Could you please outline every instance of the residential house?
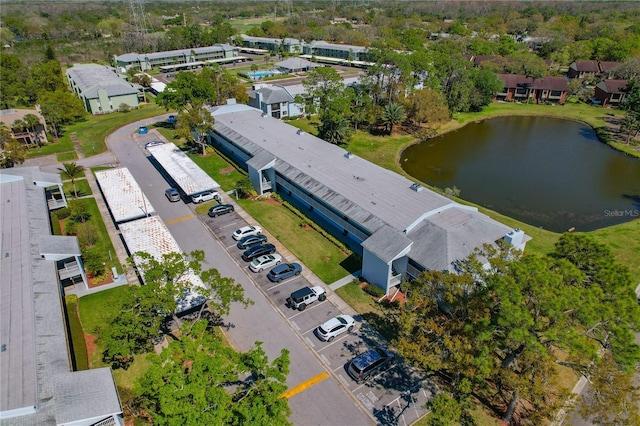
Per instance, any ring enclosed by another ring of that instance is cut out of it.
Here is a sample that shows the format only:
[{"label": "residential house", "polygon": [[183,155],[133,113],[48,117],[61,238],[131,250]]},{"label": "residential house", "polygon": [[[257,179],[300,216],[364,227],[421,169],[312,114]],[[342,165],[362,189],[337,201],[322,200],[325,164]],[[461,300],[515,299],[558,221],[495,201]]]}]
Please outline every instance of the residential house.
[{"label": "residential house", "polygon": [[293,95],[289,92],[288,88],[277,84],[269,85],[254,85],[254,89],[249,92],[249,105],[262,111],[266,114],[278,119],[285,117],[296,117],[304,113],[304,106],[296,103]]},{"label": "residential house", "polygon": [[[40,145],[47,142],[46,129],[46,123],[39,110],[17,109],[8,109],[6,110],[0,110],[0,122],[5,124],[10,129],[14,138],[28,146]],[[38,118],[39,124],[33,129],[25,129],[21,131],[12,127],[15,121],[20,120],[24,120],[24,117],[30,114],[34,115]]]},{"label": "residential house", "polygon": [[495,94],[494,99],[500,101],[514,101],[525,102],[532,100],[536,103],[555,103],[562,104],[566,101],[567,91],[567,83],[565,77],[558,77],[546,76],[542,78],[535,79],[524,75],[504,74],[497,75],[504,83],[504,87],[501,92]]},{"label": "residential house", "polygon": [[121,105],[125,105],[129,108],[138,108],[140,101],[144,99],[143,91],[141,86],[132,84],[117,74],[114,68],[96,64],[77,64],[66,70],[67,81],[71,89],[82,101],[87,112],[94,115],[116,112],[120,110]]},{"label": "residential house", "polygon": [[620,66],[620,62],[610,61],[601,61],[597,64],[599,64],[599,77],[602,79],[608,79],[612,78],[615,71]]},{"label": "residential house", "polygon": [[624,101],[627,90],[628,80],[618,80],[610,79],[608,80],[603,80],[596,84],[595,88],[594,97],[603,107],[614,107],[619,105]]},{"label": "residential house", "polygon": [[95,425],[124,426],[119,396],[110,368],[99,368],[76,372],[71,337],[68,333],[61,280],[68,276],[77,276],[79,280],[84,280],[76,237],[51,235],[50,210],[46,197],[47,187],[57,183],[51,174],[42,172],[36,167],[18,167],[0,171],[0,213],[3,238],[0,239],[0,248],[3,255],[0,260],[0,298],[2,305],[0,312],[0,337],[2,344],[0,359],[0,424],[7,426],[37,425],[42,426],[84,426]]},{"label": "residential house", "polygon": [[255,189],[261,195],[268,191],[276,192],[285,200],[291,203],[362,256],[362,275],[365,280],[382,288],[388,295],[404,280],[415,278],[424,270],[459,271],[458,265],[477,248],[503,240],[522,250],[529,239],[522,230],[515,230],[484,215],[474,207],[462,205],[390,171],[285,123],[247,105],[229,104],[208,109],[216,119],[214,129],[208,136],[208,142],[246,170]]},{"label": "residential house", "polygon": [[612,77],[615,70],[620,64],[619,62],[609,61],[583,60],[577,60],[569,65],[569,69],[566,75],[570,78],[578,78],[583,80],[604,79],[608,79]]}]

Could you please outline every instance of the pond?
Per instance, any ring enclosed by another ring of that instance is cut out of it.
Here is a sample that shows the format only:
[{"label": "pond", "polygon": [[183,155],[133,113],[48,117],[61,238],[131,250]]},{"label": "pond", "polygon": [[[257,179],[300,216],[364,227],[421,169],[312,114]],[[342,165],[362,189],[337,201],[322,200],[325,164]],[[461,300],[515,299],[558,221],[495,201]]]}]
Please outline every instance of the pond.
[{"label": "pond", "polygon": [[594,131],[587,125],[573,121],[544,117],[518,117],[494,118],[467,125],[460,129],[409,147],[401,155],[401,166],[409,174],[419,180],[440,188],[459,188],[461,198],[532,225],[557,232],[563,232],[571,228],[580,231],[589,231],[640,218],[640,160],[614,150],[600,142]]}]

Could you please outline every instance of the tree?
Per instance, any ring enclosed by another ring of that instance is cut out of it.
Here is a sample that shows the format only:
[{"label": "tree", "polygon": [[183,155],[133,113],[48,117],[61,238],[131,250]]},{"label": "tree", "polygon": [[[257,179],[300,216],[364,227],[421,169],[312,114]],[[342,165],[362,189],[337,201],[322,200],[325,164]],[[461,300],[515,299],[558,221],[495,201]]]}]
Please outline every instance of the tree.
[{"label": "tree", "polygon": [[34,99],[40,99],[46,92],[54,92],[58,90],[66,90],[67,89],[63,79],[62,70],[58,61],[56,60],[48,60],[45,62],[36,64],[31,67],[30,72],[30,78],[27,85],[30,96]]},{"label": "tree", "polygon": [[60,89],[53,92],[45,92],[39,99],[41,110],[43,117],[49,125],[55,136],[58,137],[63,127],[67,125],[83,119],[87,115],[82,102],[77,96],[65,89]]},{"label": "tree", "polygon": [[213,131],[215,120],[209,111],[200,103],[188,104],[185,109],[179,113],[176,119],[176,133],[179,137],[183,137],[201,146],[203,156],[206,152],[206,138],[208,133]]},{"label": "tree", "polygon": [[321,122],[318,126],[318,137],[330,143],[338,145],[348,142],[351,136],[350,124],[348,120],[344,115],[336,113],[332,111],[328,111],[321,115]]},{"label": "tree", "polygon": [[444,95],[436,90],[429,88],[424,88],[408,96],[406,101],[408,114],[407,115],[409,119],[413,120],[415,124],[419,127],[424,123],[432,126],[440,122],[444,122],[450,118],[450,115]]},{"label": "tree", "polygon": [[383,110],[382,117],[382,121],[388,134],[392,134],[394,125],[398,125],[403,123],[406,118],[406,114],[404,109],[401,104],[392,103],[385,106]]},{"label": "tree", "polygon": [[282,350],[279,357],[270,363],[259,342],[255,342],[257,346],[245,353],[237,353],[231,348],[210,328],[206,320],[199,320],[189,327],[183,326],[180,340],[174,340],[160,354],[150,356],[151,366],[135,385],[134,390],[138,407],[150,416],[155,425],[198,425],[203,424],[254,425],[287,425],[290,411],[287,399],[280,396],[287,390],[286,377],[289,371],[289,355],[286,349]]},{"label": "tree", "polygon": [[[108,327],[99,334],[106,347],[102,358],[116,368],[128,368],[133,359],[133,355],[148,351],[151,347],[151,338],[159,335],[163,324],[167,318],[172,317],[177,323],[181,321],[176,317],[177,301],[189,293],[200,295],[212,311],[220,315],[228,315],[232,302],[239,302],[246,307],[253,302],[244,298],[244,291],[241,285],[236,283],[231,278],[221,277],[218,271],[214,269],[203,270],[204,255],[203,251],[195,251],[187,255],[179,253],[164,254],[159,260],[147,253],[141,252],[135,253],[129,262],[135,266],[143,278],[145,285],[131,286],[123,296],[119,315],[111,320]],[[198,285],[193,277],[200,277],[203,286]]]},{"label": "tree", "polygon": [[63,167],[59,167],[58,169],[63,177],[63,178],[71,180],[74,189],[73,194],[77,198],[76,178],[83,176],[84,172],[84,168],[80,166],[73,162],[63,163]]},{"label": "tree", "polygon": [[640,424],[640,416],[637,405],[640,400],[640,389],[633,385],[631,375],[618,369],[616,363],[611,354],[607,352],[591,371],[591,385],[585,395],[581,397],[579,408],[580,415],[597,425],[627,425]]},{"label": "tree", "polygon": [[583,84],[581,80],[576,78],[570,80],[567,84],[567,93],[568,99],[570,99],[580,94],[583,90]]},{"label": "tree", "polygon": [[31,140],[35,141],[39,146],[41,143],[36,131],[38,126],[41,124],[39,118],[34,114],[26,114],[23,118],[24,123],[29,132],[30,136],[31,136]]},{"label": "tree", "polygon": [[317,109],[313,107],[316,105],[321,114],[331,108],[331,104],[338,98],[344,97],[344,85],[343,80],[335,69],[331,67],[319,67],[312,70],[302,82],[306,92],[312,101],[312,103],[307,110],[311,113]]},{"label": "tree", "polygon": [[623,118],[620,125],[620,132],[625,138],[625,143],[629,144],[631,140],[635,139],[640,131],[640,120],[638,115],[634,113],[627,113]]},{"label": "tree", "polygon": [[16,165],[24,162],[26,154],[26,150],[24,146],[14,138],[11,131],[4,123],[0,123],[0,168],[10,168]]}]

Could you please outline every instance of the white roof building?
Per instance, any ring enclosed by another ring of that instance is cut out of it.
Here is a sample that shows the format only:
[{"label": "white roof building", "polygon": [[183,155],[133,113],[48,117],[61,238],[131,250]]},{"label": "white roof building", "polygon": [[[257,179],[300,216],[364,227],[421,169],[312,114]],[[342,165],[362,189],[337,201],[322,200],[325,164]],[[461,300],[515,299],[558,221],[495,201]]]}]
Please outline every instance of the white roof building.
[{"label": "white roof building", "polygon": [[155,159],[169,175],[185,194],[189,196],[206,191],[215,190],[221,186],[214,180],[196,164],[181,150],[174,143],[165,143],[165,144],[149,147],[148,150]]},{"label": "white roof building", "polygon": [[116,223],[128,221],[151,215],[155,210],[133,177],[130,171],[126,168],[115,168],[96,172],[95,174],[103,194],[107,202],[112,215]]}]

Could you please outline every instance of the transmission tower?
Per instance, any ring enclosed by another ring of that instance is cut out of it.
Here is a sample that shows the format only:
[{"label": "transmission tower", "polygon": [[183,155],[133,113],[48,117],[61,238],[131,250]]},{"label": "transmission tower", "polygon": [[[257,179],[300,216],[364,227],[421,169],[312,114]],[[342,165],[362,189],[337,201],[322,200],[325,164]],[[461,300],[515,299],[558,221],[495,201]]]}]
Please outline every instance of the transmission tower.
[{"label": "transmission tower", "polygon": [[144,0],[124,0],[127,2],[129,11],[129,28],[124,38],[125,51],[134,51],[138,50],[145,45],[146,36],[148,32],[147,23],[144,10]]}]

